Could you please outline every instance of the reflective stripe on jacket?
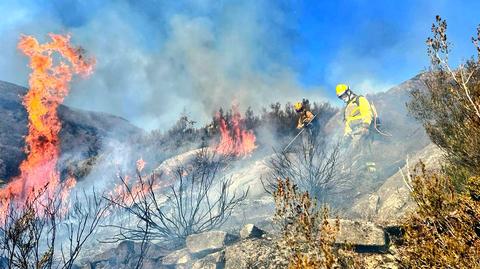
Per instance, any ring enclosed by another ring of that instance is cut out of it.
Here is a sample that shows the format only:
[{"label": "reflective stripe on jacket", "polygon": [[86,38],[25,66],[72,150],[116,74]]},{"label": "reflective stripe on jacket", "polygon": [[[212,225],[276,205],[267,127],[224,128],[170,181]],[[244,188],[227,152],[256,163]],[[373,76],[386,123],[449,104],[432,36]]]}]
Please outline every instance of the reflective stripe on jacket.
[{"label": "reflective stripe on jacket", "polygon": [[350,101],[346,106],[344,111],[344,115],[345,125],[344,135],[349,135],[353,131],[366,126],[370,126],[373,120],[374,114],[370,105],[368,101],[365,97],[361,96],[357,96]]}]

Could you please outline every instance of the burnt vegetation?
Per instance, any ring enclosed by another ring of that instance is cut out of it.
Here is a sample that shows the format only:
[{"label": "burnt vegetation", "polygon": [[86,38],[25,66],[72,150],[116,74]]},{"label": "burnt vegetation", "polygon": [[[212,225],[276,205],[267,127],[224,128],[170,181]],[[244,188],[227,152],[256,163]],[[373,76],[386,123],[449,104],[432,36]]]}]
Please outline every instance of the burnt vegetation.
[{"label": "burnt vegetation", "polygon": [[[144,175],[139,168],[133,180],[120,175],[118,192],[100,195],[83,193],[74,197],[68,211],[63,210],[62,202],[57,195],[44,197],[47,186],[33,194],[24,205],[9,207],[4,221],[0,226],[1,266],[7,268],[73,268],[85,244],[110,213],[122,212],[129,217],[128,221],[106,224],[105,228],[115,228],[117,232],[108,242],[116,242],[128,240],[140,242],[140,254],[135,267],[141,268],[151,241],[184,244],[186,236],[216,229],[225,224],[234,211],[247,197],[248,191],[238,193],[231,189],[231,180],[223,174],[232,160],[232,156],[215,154],[215,150],[201,147],[191,161],[172,167],[168,173]],[[408,107],[412,115],[423,124],[431,141],[444,150],[447,162],[441,170],[430,170],[421,162],[404,178],[417,209],[407,217],[401,228],[403,237],[394,242],[399,248],[398,264],[403,268],[480,268],[480,127],[480,25],[472,40],[478,56],[472,57],[456,68],[450,66],[448,60],[450,49],[446,33],[447,23],[438,16],[432,28],[432,37],[426,39],[432,66],[422,77],[427,89],[412,91]],[[325,204],[335,205],[338,192],[345,199],[350,199],[354,188],[350,173],[340,163],[341,155],[340,146],[328,144],[322,138],[326,131],[323,126],[338,111],[327,104],[311,104],[305,100],[305,105],[317,116],[312,133],[301,138],[299,143],[288,150],[277,151],[270,161],[271,174],[264,182],[265,189],[272,194],[275,204],[274,223],[279,233],[273,240],[274,248],[271,261],[264,267],[281,268],[364,268],[361,258],[347,247],[341,248],[335,242],[340,222],[328,218],[329,214]],[[219,119],[223,119],[231,127],[235,111],[220,109],[210,123],[200,129],[184,114],[168,132],[153,131],[146,136],[134,138],[135,147],[146,154],[147,162],[158,163],[168,157],[190,149],[210,144],[219,134]],[[249,108],[245,113],[242,123],[247,129],[260,133],[265,127],[282,142],[289,142],[297,133],[295,126],[298,117],[291,104],[274,103],[257,115]]]},{"label": "burnt vegetation", "polygon": [[94,233],[102,220],[108,212],[109,206],[93,189],[91,194],[84,192],[71,200],[70,210],[67,211],[58,191],[51,195],[46,185],[44,187],[31,193],[27,200],[20,204],[12,199],[9,204],[8,210],[5,215],[5,219],[0,227],[1,268],[38,269],[63,268],[67,269],[74,268],[74,263],[78,258],[86,242]]},{"label": "burnt vegetation", "polygon": [[[330,145],[322,138],[316,134],[306,134],[304,138],[299,138],[298,145],[292,147],[286,151],[277,151],[269,161],[269,166],[271,169],[271,174],[262,181],[267,192],[272,193],[277,188],[277,179],[288,178],[302,191],[307,192],[317,201],[339,207],[341,204],[345,204],[345,200],[348,199],[347,194],[353,190],[353,180],[351,172],[347,169],[342,170],[341,159],[342,150],[339,143]],[[338,199],[338,193],[343,193],[342,199]]]},{"label": "burnt vegetation", "polygon": [[302,191],[291,181],[288,178],[285,180],[278,179],[275,191],[272,193],[275,203],[276,210],[274,216],[274,221],[279,231],[279,236],[274,242],[274,254],[269,268],[363,268],[364,265],[359,255],[354,253],[348,246],[340,247],[336,242],[336,236],[339,231],[340,224],[338,219],[329,219],[329,212],[327,206],[319,207],[315,198],[312,198],[308,192]]},{"label": "burnt vegetation", "polygon": [[121,191],[105,198],[114,206],[119,208],[136,219],[134,226],[117,225],[111,224],[110,227],[118,228],[119,232],[111,241],[116,242],[126,240],[145,241],[145,237],[149,240],[160,240],[161,242],[182,244],[187,236],[211,230],[218,228],[227,221],[235,208],[246,198],[248,191],[238,193],[230,188],[232,181],[223,175],[223,171],[229,162],[230,156],[217,155],[214,150],[203,148],[197,152],[192,163],[175,166],[168,175],[159,175],[153,174],[145,177],[137,170],[137,179],[130,183],[123,177],[119,177],[121,184]]}]

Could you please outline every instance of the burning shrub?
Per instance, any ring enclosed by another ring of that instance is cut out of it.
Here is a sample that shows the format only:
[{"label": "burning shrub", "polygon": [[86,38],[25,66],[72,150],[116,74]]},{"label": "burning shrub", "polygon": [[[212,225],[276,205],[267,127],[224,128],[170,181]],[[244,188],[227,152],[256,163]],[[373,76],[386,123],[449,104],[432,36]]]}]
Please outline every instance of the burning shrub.
[{"label": "burning shrub", "polygon": [[192,163],[176,167],[171,174],[165,176],[168,180],[163,182],[160,177],[154,174],[145,179],[138,170],[138,181],[132,182],[121,176],[122,187],[119,193],[114,193],[107,198],[111,203],[125,210],[128,214],[137,218],[138,222],[133,228],[125,225],[110,225],[121,230],[112,240],[119,241],[127,239],[134,240],[156,239],[165,242],[173,242],[182,241],[189,235],[208,231],[219,227],[227,221],[235,207],[246,198],[248,190],[239,196],[229,190],[232,181],[221,176],[221,170],[228,163],[229,157],[215,154],[214,150],[203,148],[198,153]]},{"label": "burning shrub", "polygon": [[230,115],[227,114],[228,117],[222,116],[219,112],[217,115],[218,125],[220,133],[220,140],[216,148],[218,153],[226,155],[245,156],[250,155],[254,151],[257,146],[255,144],[256,138],[252,130],[247,130],[245,125],[245,121],[242,117],[239,111],[237,106],[233,106],[232,110]]},{"label": "burning shrub", "polygon": [[[4,188],[0,190],[0,203],[2,208],[8,207],[9,199],[13,196],[20,206],[30,194],[45,186],[49,188],[47,195],[55,190],[61,181],[56,166],[59,158],[60,144],[58,135],[61,129],[61,124],[58,118],[57,109],[69,92],[69,84],[74,74],[88,75],[92,72],[94,61],[83,57],[83,50],[71,46],[69,36],[50,34],[51,42],[40,45],[33,36],[22,36],[17,48],[30,58],[30,66],[32,70],[29,81],[30,89],[23,98],[23,103],[28,113],[28,134],[25,139],[27,158],[20,165],[20,176],[14,179]],[[54,65],[53,53],[59,53],[60,64]],[[74,178],[69,180],[74,183]]]}]

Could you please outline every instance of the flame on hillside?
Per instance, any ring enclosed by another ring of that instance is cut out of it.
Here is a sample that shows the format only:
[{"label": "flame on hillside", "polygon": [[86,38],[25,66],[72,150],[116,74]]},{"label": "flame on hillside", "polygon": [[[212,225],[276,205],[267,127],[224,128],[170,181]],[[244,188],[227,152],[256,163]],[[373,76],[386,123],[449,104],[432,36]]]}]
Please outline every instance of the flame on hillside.
[{"label": "flame on hillside", "polygon": [[245,127],[245,122],[240,113],[237,106],[233,105],[232,108],[232,115],[231,119],[227,123],[227,120],[219,115],[217,115],[219,120],[220,140],[219,144],[217,146],[217,152],[221,154],[227,155],[233,155],[238,157],[250,155],[256,148],[255,141],[256,143],[256,138],[252,130],[247,130]]},{"label": "flame on hillside", "polygon": [[93,71],[94,59],[84,59],[81,49],[72,47],[70,43],[70,36],[66,35],[49,34],[51,41],[47,43],[41,44],[32,36],[22,36],[17,48],[30,59],[29,67],[33,70],[29,78],[29,90],[23,98],[23,104],[28,113],[28,134],[25,138],[25,151],[28,157],[20,164],[20,175],[9,183],[4,189],[0,190],[0,213],[3,218],[6,214],[11,201],[18,202],[21,206],[32,193],[41,188],[47,187],[46,195],[52,196],[56,191],[64,201],[70,190],[75,184],[75,178],[70,178],[61,183],[59,173],[56,168],[60,151],[59,133],[62,127],[57,114],[57,109],[69,92],[69,84],[74,74],[88,75]]}]

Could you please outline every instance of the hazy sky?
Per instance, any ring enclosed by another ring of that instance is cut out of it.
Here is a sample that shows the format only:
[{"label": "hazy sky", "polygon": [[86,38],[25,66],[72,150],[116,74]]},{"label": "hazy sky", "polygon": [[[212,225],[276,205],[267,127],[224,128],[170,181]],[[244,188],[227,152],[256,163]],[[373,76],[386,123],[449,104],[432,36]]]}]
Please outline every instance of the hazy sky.
[{"label": "hazy sky", "polygon": [[70,33],[74,43],[83,47],[98,60],[95,73],[87,80],[76,80],[66,103],[75,107],[112,113],[123,117],[144,128],[168,128],[183,111],[199,122],[206,121],[219,106],[229,106],[233,99],[244,108],[251,106],[258,111],[272,101],[293,102],[302,97],[318,100],[334,100],[334,84],[344,81],[362,93],[382,91],[414,76],[428,65],[425,42],[435,15],[440,14],[449,22],[448,36],[454,44],[452,60],[456,62],[475,53],[470,41],[479,22],[480,1],[367,1],[362,0],[340,1],[283,1],[279,0],[229,1],[199,0],[186,1],[132,0],[101,1],[83,0],[1,0],[0,5],[0,32],[2,39],[0,47],[0,79],[27,86],[28,74],[27,59],[16,50],[16,44],[21,34],[30,34],[46,42],[46,33]]}]

